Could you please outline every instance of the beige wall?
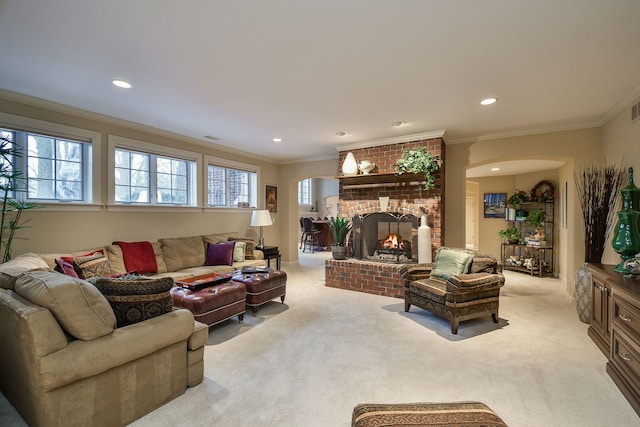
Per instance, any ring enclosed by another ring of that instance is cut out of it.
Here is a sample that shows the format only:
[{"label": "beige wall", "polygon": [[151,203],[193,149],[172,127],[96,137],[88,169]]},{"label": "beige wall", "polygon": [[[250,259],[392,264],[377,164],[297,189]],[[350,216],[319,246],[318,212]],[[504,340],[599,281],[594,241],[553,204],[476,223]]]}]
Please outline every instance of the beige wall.
[{"label": "beige wall", "polygon": [[[162,237],[182,236],[229,231],[237,231],[245,235],[258,236],[258,227],[249,227],[251,210],[213,210],[172,208],[169,212],[159,212],[149,209],[115,211],[106,207],[107,201],[107,169],[104,163],[101,169],[101,200],[88,211],[75,210],[55,211],[47,208],[23,213],[29,228],[20,231],[14,243],[14,253],[62,251],[81,249],[108,244],[115,240],[155,240]],[[280,185],[279,166],[252,157],[240,152],[231,152],[212,144],[137,126],[128,127],[126,123],[78,111],[66,107],[45,105],[37,107],[15,101],[15,96],[0,93],[0,112],[88,130],[100,133],[102,142],[101,159],[107,159],[108,135],[116,135],[132,139],[257,165],[261,167],[260,192],[264,193],[264,183]],[[275,225],[263,228],[266,244],[280,245],[282,224],[279,217],[287,214],[274,213]],[[288,201],[286,191],[281,196],[280,205],[285,212]],[[264,204],[264,194],[258,196],[259,206]],[[66,112],[53,111],[59,109]]]},{"label": "beige wall", "polygon": [[[567,282],[567,290],[571,295],[573,291],[572,281],[567,278],[583,263],[584,255],[582,221],[577,200],[575,196],[575,186],[573,182],[573,169],[589,163],[600,163],[602,159],[601,148],[601,128],[589,128],[576,130],[498,139],[472,143],[447,145],[446,217],[445,221],[446,235],[446,246],[462,246],[465,242],[464,230],[465,222],[465,182],[464,175],[467,168],[502,160],[533,159],[546,159],[566,162],[566,166],[557,171],[557,181],[560,185],[567,180],[569,184],[569,227],[558,235],[558,241],[564,254],[558,254],[558,276]],[[529,190],[541,175],[519,176],[514,184],[517,189]],[[481,239],[480,243],[481,247],[488,244]]]},{"label": "beige wall", "polygon": [[[634,181],[636,186],[640,186],[640,119],[631,124],[631,104],[624,108],[603,127],[603,154],[608,164],[624,164],[626,167],[634,167]],[[603,258],[603,263],[616,264],[620,262],[620,256],[613,250],[609,240],[609,244],[607,244]],[[636,98],[635,102],[639,102]]]}]

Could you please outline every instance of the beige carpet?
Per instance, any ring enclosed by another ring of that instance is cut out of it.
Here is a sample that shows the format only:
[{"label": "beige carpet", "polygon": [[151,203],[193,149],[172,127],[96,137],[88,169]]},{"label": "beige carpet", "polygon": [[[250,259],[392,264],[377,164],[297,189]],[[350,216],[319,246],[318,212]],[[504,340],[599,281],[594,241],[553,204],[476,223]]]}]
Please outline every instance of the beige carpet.
[{"label": "beige carpet", "polygon": [[[533,278],[514,272],[506,272],[506,284],[502,291],[499,324],[494,324],[490,317],[462,322],[457,336],[451,335],[448,322],[417,308],[405,314],[402,300],[324,287],[324,260],[329,254],[302,254],[299,265],[283,265],[289,276],[285,305],[274,301],[261,309],[255,318],[248,312],[243,326],[232,320],[211,329],[205,353],[205,382],[136,422],[133,426],[349,426],[352,408],[359,403],[478,401],[486,403],[511,426],[637,426],[640,420],[605,371],[605,358],[587,336],[587,325],[580,323],[574,306],[558,280]],[[0,402],[0,425],[14,425],[11,409]]]}]

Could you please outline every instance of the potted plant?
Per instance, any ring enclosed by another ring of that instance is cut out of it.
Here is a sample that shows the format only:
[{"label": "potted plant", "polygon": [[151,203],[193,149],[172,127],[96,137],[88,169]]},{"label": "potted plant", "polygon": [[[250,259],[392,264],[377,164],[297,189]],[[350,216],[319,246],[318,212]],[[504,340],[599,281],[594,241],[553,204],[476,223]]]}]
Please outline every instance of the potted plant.
[{"label": "potted plant", "polygon": [[529,199],[529,195],[524,191],[520,190],[516,190],[516,192],[506,201],[506,205],[512,208],[517,209],[521,203],[527,202]]},{"label": "potted plant", "polygon": [[521,235],[520,231],[515,225],[506,229],[498,230],[498,236],[504,241],[506,241],[511,244],[515,244],[519,243],[521,239]]},{"label": "potted plant", "polygon": [[333,259],[342,260],[346,258],[346,248],[345,244],[346,238],[352,227],[350,219],[337,216],[329,220],[329,226],[333,237],[332,252]]},{"label": "potted plant", "polygon": [[15,170],[14,165],[16,158],[21,156],[21,152],[17,146],[10,140],[4,137],[0,137],[0,257],[1,255],[0,263],[10,260],[12,256],[12,244],[16,231],[24,227],[24,221],[21,225],[21,216],[23,211],[40,207],[40,205],[32,202],[16,199],[16,192],[23,189],[26,185],[26,179],[20,171]]},{"label": "potted plant", "polygon": [[410,173],[423,174],[425,181],[425,189],[429,190],[435,187],[435,173],[440,169],[442,162],[440,158],[431,154],[425,147],[420,147],[414,150],[403,151],[402,156],[398,159],[394,165],[394,170],[396,174]]}]

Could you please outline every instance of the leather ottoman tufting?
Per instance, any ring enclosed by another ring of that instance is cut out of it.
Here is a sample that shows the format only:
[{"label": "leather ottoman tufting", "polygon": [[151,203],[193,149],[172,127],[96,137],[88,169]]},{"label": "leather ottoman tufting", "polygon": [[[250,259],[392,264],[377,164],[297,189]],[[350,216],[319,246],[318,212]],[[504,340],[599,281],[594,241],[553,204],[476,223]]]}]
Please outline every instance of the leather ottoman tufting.
[{"label": "leather ottoman tufting", "polygon": [[282,303],[284,303],[286,292],[286,285],[287,277],[286,272],[279,270],[269,269],[269,271],[264,273],[260,272],[256,273],[239,273],[232,277],[232,281],[239,283],[245,283],[247,291],[246,305],[252,307],[253,315],[255,316],[259,307],[260,306],[276,298],[280,297]]},{"label": "leather ottoman tufting", "polygon": [[174,287],[171,291],[174,306],[187,309],[193,313],[195,320],[206,324],[210,326],[218,323],[237,315],[241,324],[245,311],[245,305],[247,293],[245,283],[229,281],[221,284],[194,290],[180,287]]},{"label": "leather ottoman tufting", "polygon": [[360,404],[354,408],[352,416],[352,427],[373,427],[385,426],[389,427],[410,426],[469,427],[509,427],[502,419],[485,404],[478,402],[456,402],[452,403],[419,403],[397,404]]}]

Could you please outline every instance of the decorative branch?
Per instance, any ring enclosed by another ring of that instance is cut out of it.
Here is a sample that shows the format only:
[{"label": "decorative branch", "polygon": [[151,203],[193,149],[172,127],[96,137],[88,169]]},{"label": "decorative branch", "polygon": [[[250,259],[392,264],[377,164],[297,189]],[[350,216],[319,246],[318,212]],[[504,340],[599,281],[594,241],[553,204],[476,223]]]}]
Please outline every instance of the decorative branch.
[{"label": "decorative branch", "polygon": [[578,173],[574,172],[574,179],[584,222],[585,238],[585,262],[600,263],[602,258],[607,240],[613,230],[618,199],[618,194],[624,183],[625,169],[621,166],[605,165],[603,166],[586,166]]}]

